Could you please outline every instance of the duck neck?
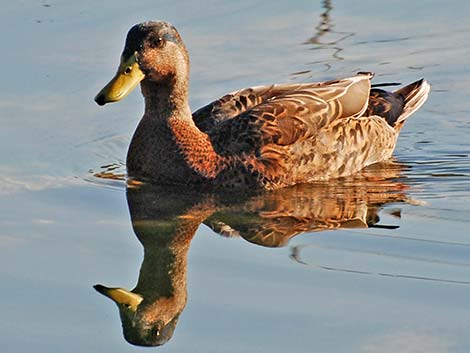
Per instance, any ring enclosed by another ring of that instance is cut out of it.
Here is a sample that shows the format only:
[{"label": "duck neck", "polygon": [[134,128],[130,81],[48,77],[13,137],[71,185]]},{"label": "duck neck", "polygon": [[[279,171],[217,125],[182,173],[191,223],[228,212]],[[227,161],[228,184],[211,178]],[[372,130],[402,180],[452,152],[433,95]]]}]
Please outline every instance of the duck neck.
[{"label": "duck neck", "polygon": [[141,268],[138,282],[134,291],[143,295],[148,303],[155,302],[162,297],[171,298],[182,303],[186,301],[186,286],[187,258],[190,242],[194,233],[188,232],[188,239],[179,244],[172,244],[165,246],[154,245],[153,247],[144,248],[144,259]]},{"label": "duck neck", "polygon": [[158,305],[166,305],[169,312],[179,312],[184,308],[187,297],[187,286],[186,282],[188,253],[192,239],[201,223],[214,212],[214,204],[209,200],[197,204],[181,215],[177,215],[170,219],[163,219],[159,225],[159,221],[133,221],[134,230],[144,246],[144,258],[141,268],[138,282],[133,292],[138,293],[144,297],[146,304],[157,309]]},{"label": "duck neck", "polygon": [[[220,170],[220,156],[217,155],[207,134],[201,131],[193,121],[188,102],[188,93],[187,76],[184,74],[177,74],[164,81],[155,82],[151,81],[142,81],[141,85],[143,94],[145,98],[145,111],[144,120],[152,126],[161,126],[162,128],[158,129],[159,133],[164,134],[166,138],[174,143],[184,161],[186,167],[195,172],[204,178],[214,178]],[[173,148],[167,146],[167,150]]]},{"label": "duck neck", "polygon": [[142,91],[145,101],[145,116],[157,122],[165,123],[170,119],[177,119],[185,121],[192,122],[192,117],[188,101],[188,87],[186,74],[176,74],[159,82],[147,80],[142,81],[141,86]]}]

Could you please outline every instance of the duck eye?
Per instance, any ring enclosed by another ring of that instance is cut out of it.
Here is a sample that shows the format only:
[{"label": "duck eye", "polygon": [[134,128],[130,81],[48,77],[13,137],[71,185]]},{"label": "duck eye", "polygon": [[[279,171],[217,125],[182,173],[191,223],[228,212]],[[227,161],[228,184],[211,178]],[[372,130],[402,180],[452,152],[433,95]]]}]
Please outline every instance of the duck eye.
[{"label": "duck eye", "polygon": [[156,37],[151,40],[151,45],[153,48],[157,48],[162,46],[164,42],[162,37]]},{"label": "duck eye", "polygon": [[130,74],[132,71],[132,67],[130,66],[128,66],[124,71],[125,74]]}]

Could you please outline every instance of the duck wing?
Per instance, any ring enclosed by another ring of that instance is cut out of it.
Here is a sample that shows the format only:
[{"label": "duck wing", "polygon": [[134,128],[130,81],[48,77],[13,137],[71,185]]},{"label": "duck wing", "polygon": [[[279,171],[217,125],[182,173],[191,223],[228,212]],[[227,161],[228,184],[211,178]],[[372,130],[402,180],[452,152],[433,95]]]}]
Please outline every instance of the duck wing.
[{"label": "duck wing", "polygon": [[278,85],[248,88],[227,95],[195,112],[193,118],[196,124],[200,129],[208,134],[217,152],[223,155],[229,155],[255,152],[259,152],[262,147],[268,144],[287,146],[314,136],[323,128],[328,126],[337,119],[360,117],[367,108],[370,88],[371,73],[362,73],[355,76],[339,80],[308,84]]},{"label": "duck wing", "polygon": [[[338,106],[334,106],[328,115],[335,116],[347,115],[352,111],[363,110],[363,100],[367,98],[370,90],[370,80],[374,75],[370,73],[361,73],[356,76],[339,80],[304,84],[286,84],[261,86],[242,89],[228,94],[204,106],[193,113],[193,118],[198,128],[206,133],[220,123],[237,117],[256,108],[257,112],[273,110],[271,112],[281,114],[284,108],[296,106],[309,108],[309,102],[314,103],[312,108],[318,109],[320,104],[325,110],[325,103],[338,100]],[[366,86],[369,90],[358,86],[359,82]]]}]

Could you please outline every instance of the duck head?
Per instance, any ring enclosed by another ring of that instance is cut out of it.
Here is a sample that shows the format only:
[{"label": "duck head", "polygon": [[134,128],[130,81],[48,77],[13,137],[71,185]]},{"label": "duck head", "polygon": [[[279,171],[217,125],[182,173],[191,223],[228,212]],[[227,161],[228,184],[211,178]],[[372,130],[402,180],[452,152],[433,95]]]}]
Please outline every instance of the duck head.
[{"label": "duck head", "polygon": [[187,79],[189,72],[189,57],[184,44],[177,30],[171,24],[160,21],[158,22],[146,22],[133,26],[128,32],[119,67],[116,74],[108,84],[96,95],[95,100],[98,105],[119,101],[125,97],[142,81],[150,81],[162,83],[173,80],[177,77],[183,77]]},{"label": "duck head", "polygon": [[165,344],[173,335],[179,316],[184,308],[186,301],[186,295],[182,303],[178,303],[177,298],[161,298],[148,302],[141,294],[122,288],[111,288],[98,284],[94,286],[95,290],[107,297],[116,303],[119,309],[125,339],[130,343],[137,346],[159,346]]}]

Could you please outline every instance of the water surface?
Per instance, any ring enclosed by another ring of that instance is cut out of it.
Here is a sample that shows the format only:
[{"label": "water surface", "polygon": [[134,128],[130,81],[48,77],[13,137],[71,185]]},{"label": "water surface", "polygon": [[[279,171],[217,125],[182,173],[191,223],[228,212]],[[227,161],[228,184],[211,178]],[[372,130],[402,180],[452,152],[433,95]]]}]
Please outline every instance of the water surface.
[{"label": "water surface", "polygon": [[[0,278],[3,284],[0,329],[2,352],[125,352],[142,350],[126,342],[117,307],[93,289],[94,284],[134,289],[135,285],[155,301],[171,277],[157,275],[164,264],[153,265],[169,247],[178,253],[165,266],[180,262],[180,294],[186,292],[185,305],[168,306],[166,312],[180,313],[170,340],[157,350],[171,352],[469,352],[470,314],[470,127],[468,91],[470,87],[468,2],[349,1],[273,1],[205,2],[140,1],[138,5],[121,2],[26,1],[3,3],[0,25],[4,50],[2,56],[0,154]],[[433,86],[426,106],[409,119],[400,136],[393,164],[373,168],[353,179],[247,196],[198,194],[188,189],[174,193],[146,187],[126,190],[124,182],[96,178],[92,174],[117,167],[112,173],[123,173],[127,145],[144,108],[138,89],[121,103],[99,108],[92,98],[115,71],[128,27],[148,18],[171,21],[181,33],[191,54],[191,105],[193,110],[229,91],[243,87],[274,82],[307,82],[351,75],[358,71],[376,71],[376,82],[410,82],[424,76]],[[171,242],[177,229],[188,237],[177,246]],[[148,262],[155,272],[141,271]]]}]

